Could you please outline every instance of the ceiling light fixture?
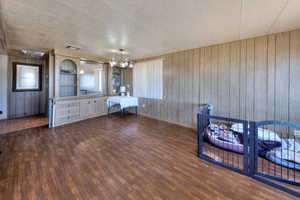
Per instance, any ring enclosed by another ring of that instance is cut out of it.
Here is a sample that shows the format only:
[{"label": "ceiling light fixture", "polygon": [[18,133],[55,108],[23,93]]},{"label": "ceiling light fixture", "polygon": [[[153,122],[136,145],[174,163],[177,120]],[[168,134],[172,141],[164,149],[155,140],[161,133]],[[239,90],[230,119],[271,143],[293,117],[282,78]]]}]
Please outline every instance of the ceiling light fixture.
[{"label": "ceiling light fixture", "polygon": [[117,67],[126,68],[128,67],[132,68],[134,64],[134,63],[130,58],[127,54],[124,49],[119,49],[119,51],[113,51],[115,52],[112,57],[110,61],[110,63],[109,61],[111,67]]},{"label": "ceiling light fixture", "polygon": [[80,46],[69,44],[68,43],[65,47],[65,48],[73,50],[79,50],[82,48]]},{"label": "ceiling light fixture", "polygon": [[23,49],[21,51],[24,55],[36,57],[41,57],[45,55],[45,52],[39,51],[35,51]]}]

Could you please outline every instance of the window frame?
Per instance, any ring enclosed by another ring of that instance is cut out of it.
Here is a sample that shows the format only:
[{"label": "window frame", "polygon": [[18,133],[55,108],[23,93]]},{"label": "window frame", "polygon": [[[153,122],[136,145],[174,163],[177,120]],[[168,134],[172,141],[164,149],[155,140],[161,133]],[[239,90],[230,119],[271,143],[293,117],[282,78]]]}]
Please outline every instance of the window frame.
[{"label": "window frame", "polygon": [[[40,64],[20,63],[22,62],[13,62],[13,73],[12,88],[13,92],[23,92],[38,91],[42,91],[42,65]],[[39,84],[38,82],[39,87],[36,89],[17,89],[17,67],[18,65],[22,65],[34,67],[38,67],[39,73]]]}]

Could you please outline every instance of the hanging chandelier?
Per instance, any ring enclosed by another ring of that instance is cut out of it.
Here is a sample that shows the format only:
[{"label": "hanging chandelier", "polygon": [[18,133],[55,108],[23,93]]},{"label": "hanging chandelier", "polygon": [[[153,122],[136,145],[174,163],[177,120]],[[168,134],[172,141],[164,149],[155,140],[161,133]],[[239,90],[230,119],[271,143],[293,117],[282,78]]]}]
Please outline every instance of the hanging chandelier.
[{"label": "hanging chandelier", "polygon": [[127,54],[124,49],[120,49],[116,52],[115,52],[110,61],[110,63],[109,61],[111,67],[115,67],[128,68],[133,68],[134,62],[131,60],[130,59],[128,55]]}]

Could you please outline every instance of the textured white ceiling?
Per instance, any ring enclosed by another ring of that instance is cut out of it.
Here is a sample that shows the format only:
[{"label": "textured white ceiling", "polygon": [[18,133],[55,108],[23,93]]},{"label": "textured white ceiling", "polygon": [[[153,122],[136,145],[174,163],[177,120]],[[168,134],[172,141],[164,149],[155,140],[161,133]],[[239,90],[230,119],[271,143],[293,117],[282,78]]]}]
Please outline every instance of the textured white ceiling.
[{"label": "textured white ceiling", "polygon": [[68,42],[82,47],[82,51],[93,55],[108,56],[110,51],[114,49],[124,48],[128,50],[133,58],[139,58],[159,55],[170,52],[214,44],[294,29],[300,28],[300,0],[1,0],[1,14],[6,24],[8,33],[8,47],[16,49],[22,48],[39,49],[62,49]]}]

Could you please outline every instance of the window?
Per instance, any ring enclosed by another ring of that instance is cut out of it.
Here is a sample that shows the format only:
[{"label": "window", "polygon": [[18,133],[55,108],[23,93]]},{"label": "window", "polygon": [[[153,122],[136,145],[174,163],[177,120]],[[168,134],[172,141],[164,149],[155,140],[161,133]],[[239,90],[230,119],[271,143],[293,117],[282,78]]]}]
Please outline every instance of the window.
[{"label": "window", "polygon": [[133,92],[134,96],[139,97],[157,99],[162,99],[163,97],[163,64],[162,59],[156,59],[158,60],[153,60],[145,62],[136,63],[133,69]]},{"label": "window", "polygon": [[28,91],[40,91],[42,88],[42,69],[41,65],[31,64],[17,63],[13,63],[13,91],[17,92]]}]

